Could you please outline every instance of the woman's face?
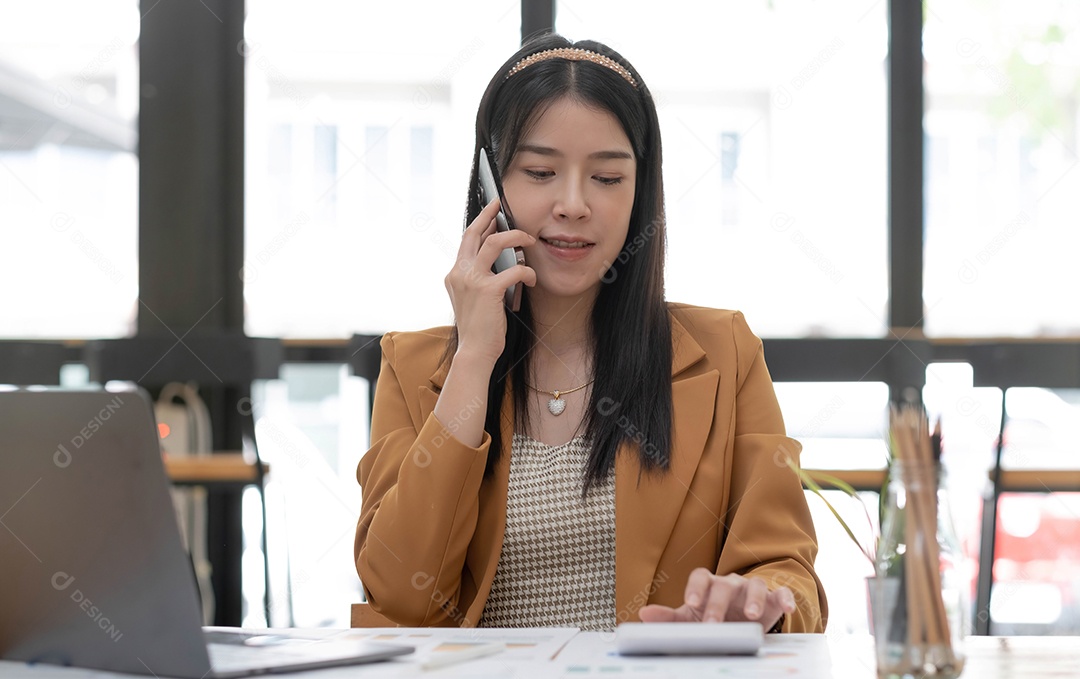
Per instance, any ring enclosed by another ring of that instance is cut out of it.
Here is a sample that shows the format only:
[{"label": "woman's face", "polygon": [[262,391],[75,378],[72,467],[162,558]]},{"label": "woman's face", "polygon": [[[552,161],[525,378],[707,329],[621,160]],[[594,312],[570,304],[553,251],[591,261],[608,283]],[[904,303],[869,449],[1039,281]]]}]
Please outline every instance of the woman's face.
[{"label": "woman's face", "polygon": [[560,99],[551,105],[523,139],[503,177],[504,193],[517,227],[536,237],[538,242],[525,249],[526,263],[537,272],[537,286],[529,293],[568,297],[598,292],[601,278],[618,256],[626,240],[635,194],[636,162],[630,142],[618,120],[609,112],[588,107],[569,99]]}]

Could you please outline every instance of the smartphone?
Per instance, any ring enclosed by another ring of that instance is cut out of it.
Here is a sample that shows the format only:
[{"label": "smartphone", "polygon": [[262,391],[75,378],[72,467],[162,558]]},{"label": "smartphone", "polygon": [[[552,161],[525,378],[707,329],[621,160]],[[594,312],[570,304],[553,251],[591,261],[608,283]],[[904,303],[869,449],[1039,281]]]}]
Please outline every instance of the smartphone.
[{"label": "smartphone", "polygon": [[[478,161],[479,195],[481,207],[485,206],[497,197],[500,201],[500,211],[496,214],[497,231],[507,231],[514,228],[510,210],[505,200],[500,182],[493,162],[487,149],[481,147]],[[517,265],[525,263],[524,254],[521,248],[506,248],[500,253],[493,266],[493,272],[499,273]],[[507,288],[505,295],[505,304],[514,312],[519,311],[523,292],[523,283],[520,282]]]}]

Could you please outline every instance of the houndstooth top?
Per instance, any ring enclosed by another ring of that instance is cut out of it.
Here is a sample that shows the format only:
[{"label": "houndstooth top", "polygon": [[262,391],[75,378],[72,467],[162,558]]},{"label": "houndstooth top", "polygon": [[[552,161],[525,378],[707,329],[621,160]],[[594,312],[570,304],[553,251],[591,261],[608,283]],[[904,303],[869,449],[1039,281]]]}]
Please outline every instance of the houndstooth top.
[{"label": "houndstooth top", "polygon": [[511,451],[505,535],[496,574],[479,625],[483,627],[520,627],[567,626],[590,630],[614,630],[615,623],[615,490],[613,473],[602,485],[593,487],[586,498],[582,498],[584,467],[590,448],[585,438],[580,436],[561,446],[549,446],[515,433]]}]

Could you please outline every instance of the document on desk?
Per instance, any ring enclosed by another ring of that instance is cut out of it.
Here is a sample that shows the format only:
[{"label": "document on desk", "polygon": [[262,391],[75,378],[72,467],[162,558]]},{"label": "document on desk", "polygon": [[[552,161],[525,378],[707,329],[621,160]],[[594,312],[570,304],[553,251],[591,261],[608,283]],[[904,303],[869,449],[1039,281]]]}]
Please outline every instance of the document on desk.
[{"label": "document on desk", "polygon": [[833,673],[827,638],[819,634],[768,634],[757,656],[653,656],[631,657],[619,655],[616,649],[615,635],[610,633],[582,632],[569,642],[556,658],[556,664],[547,672],[548,676],[598,677],[628,674],[636,679],[684,679],[688,677],[785,677],[795,679],[833,678]]},{"label": "document on desk", "polygon": [[437,677],[468,676],[472,677],[485,676],[501,677],[516,676],[521,666],[550,662],[570,640],[580,632],[575,628],[505,629],[483,628],[479,629],[441,628],[410,629],[400,628],[349,629],[333,638],[365,639],[372,642],[405,644],[416,648],[406,663],[382,663],[385,668],[405,664],[416,665],[425,670],[437,670]]}]

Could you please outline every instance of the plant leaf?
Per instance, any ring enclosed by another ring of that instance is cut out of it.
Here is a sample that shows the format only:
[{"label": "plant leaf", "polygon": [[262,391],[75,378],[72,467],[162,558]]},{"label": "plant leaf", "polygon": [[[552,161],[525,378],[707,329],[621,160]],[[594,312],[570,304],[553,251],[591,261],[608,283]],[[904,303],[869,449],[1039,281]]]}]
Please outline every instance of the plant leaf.
[{"label": "plant leaf", "polygon": [[[789,458],[786,462],[788,467],[796,474],[807,488],[822,500],[852,541],[874,567],[875,559],[860,542],[844,519],[832,504],[827,500],[819,483],[808,473]],[[837,478],[827,474],[818,474],[825,482],[836,486],[851,497],[858,499],[856,491],[848,484]],[[865,507],[860,500],[860,505],[866,513]]]},{"label": "plant leaf", "polygon": [[822,482],[842,491],[850,497],[857,498],[857,492],[850,484],[835,476],[822,472],[815,472],[814,476]]},{"label": "plant leaf", "polygon": [[873,567],[875,564],[875,559],[864,548],[846,522],[835,508],[825,497],[819,488],[816,490],[810,489],[822,500],[852,541],[855,543],[859,550],[868,560]]}]

